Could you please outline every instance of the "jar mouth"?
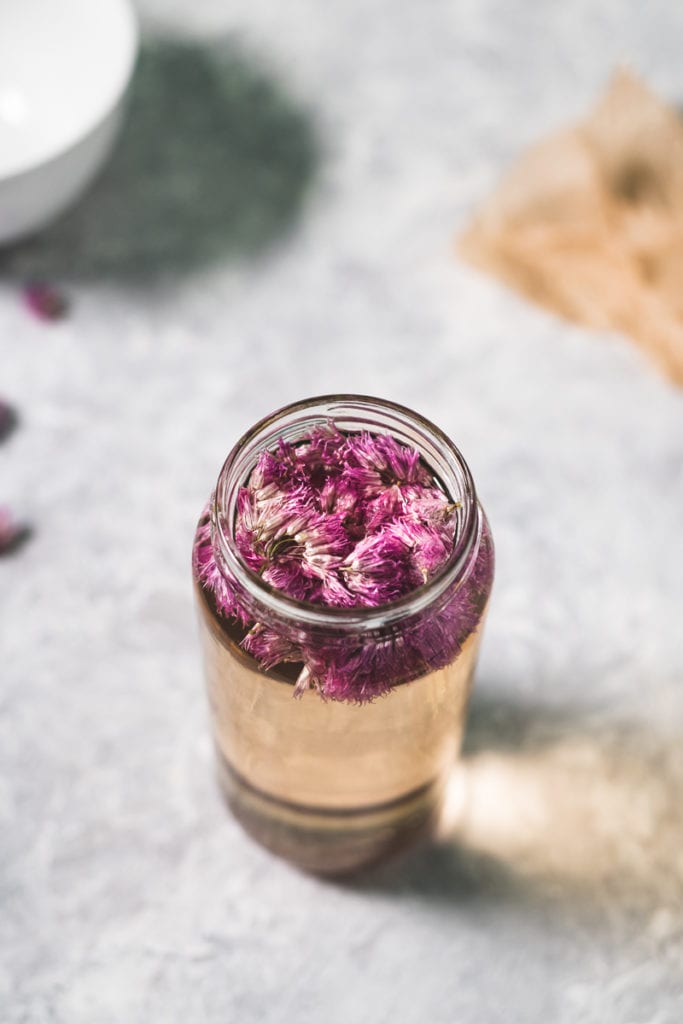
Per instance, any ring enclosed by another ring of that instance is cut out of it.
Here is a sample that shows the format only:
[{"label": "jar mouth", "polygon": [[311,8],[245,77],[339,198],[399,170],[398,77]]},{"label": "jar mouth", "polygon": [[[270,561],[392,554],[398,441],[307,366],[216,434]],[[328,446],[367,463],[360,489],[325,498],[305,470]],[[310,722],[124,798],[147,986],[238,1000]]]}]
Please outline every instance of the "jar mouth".
[{"label": "jar mouth", "polygon": [[[255,618],[293,621],[302,625],[364,632],[382,628],[418,614],[434,604],[445,593],[452,595],[464,581],[478,551],[482,528],[482,518],[472,475],[460,451],[442,430],[426,418],[399,404],[375,397],[352,394],[335,394],[316,397],[288,404],[259,421],[243,435],[230,452],[220,471],[211,507],[212,542],[219,567],[238,584],[247,605],[253,605]],[[238,492],[246,483],[262,451],[277,444],[280,439],[291,442],[325,424],[332,424],[344,433],[362,430],[391,435],[401,442],[417,449],[426,465],[453,501],[457,501],[455,543],[448,559],[426,583],[396,600],[378,606],[333,607],[295,599],[272,586],[246,564],[234,540]]]}]

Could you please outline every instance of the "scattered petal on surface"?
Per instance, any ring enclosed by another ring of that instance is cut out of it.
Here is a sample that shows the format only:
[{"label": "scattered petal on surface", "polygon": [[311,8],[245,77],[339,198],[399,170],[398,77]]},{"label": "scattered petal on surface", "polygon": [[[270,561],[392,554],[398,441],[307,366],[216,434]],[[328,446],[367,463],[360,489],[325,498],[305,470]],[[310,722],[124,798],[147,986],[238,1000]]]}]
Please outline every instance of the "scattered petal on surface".
[{"label": "scattered petal on surface", "polygon": [[29,528],[24,524],[17,522],[9,509],[5,506],[0,506],[0,556],[12,553],[29,537]]},{"label": "scattered petal on surface", "polygon": [[55,286],[42,282],[32,282],[24,286],[23,295],[26,306],[36,317],[44,321],[56,321],[64,318],[68,310],[68,303],[64,295]]}]

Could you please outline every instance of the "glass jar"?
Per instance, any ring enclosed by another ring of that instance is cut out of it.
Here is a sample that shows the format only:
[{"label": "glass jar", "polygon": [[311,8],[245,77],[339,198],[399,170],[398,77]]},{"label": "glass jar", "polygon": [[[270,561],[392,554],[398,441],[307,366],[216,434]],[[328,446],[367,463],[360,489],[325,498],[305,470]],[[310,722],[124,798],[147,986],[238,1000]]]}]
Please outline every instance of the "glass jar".
[{"label": "glass jar", "polygon": [[[493,541],[468,468],[458,449],[438,427],[406,408],[383,400],[352,395],[320,397],[292,404],[259,422],[241,438],[224,463],[212,499],[198,525],[193,560],[202,647],[222,789],[233,812],[245,829],[265,846],[307,870],[337,875],[391,854],[430,830],[438,815],[446,782],[460,748],[467,702],[493,576]],[[390,434],[402,444],[415,448],[456,511],[455,545],[447,561],[424,585],[396,601],[377,607],[334,608],[298,601],[273,588],[245,564],[233,537],[239,489],[246,484],[261,451],[276,448],[280,439],[293,443],[329,422],[344,433]],[[384,672],[387,692],[370,702],[356,703],[326,699],[310,688],[295,700],[295,684],[303,665],[282,664],[267,671],[239,646],[246,628],[220,612],[213,589],[200,581],[202,538],[215,562],[218,584],[228,581],[249,621],[261,623],[308,650],[312,663],[358,665],[358,673]]]}]

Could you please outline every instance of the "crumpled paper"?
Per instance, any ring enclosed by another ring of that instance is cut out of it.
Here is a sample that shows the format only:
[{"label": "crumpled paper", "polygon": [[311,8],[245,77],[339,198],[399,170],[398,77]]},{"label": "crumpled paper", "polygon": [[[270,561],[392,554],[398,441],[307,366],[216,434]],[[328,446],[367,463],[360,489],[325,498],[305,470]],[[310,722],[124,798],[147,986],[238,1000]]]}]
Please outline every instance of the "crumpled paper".
[{"label": "crumpled paper", "polygon": [[460,239],[459,251],[468,262],[504,280],[536,302],[576,322],[598,329],[615,329],[630,335],[672,380],[683,386],[683,120],[630,72],[620,71],[586,119],[533,147],[515,165]]}]

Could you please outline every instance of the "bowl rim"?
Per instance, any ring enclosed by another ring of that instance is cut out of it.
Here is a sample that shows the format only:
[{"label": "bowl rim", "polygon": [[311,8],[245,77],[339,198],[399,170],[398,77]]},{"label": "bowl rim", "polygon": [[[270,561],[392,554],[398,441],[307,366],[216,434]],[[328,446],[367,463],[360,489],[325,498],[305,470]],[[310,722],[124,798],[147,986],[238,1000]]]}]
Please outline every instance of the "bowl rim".
[{"label": "bowl rim", "polygon": [[113,112],[123,96],[132,78],[139,51],[140,39],[139,20],[131,0],[109,0],[119,7],[127,23],[127,50],[120,75],[113,80],[113,84],[107,93],[107,97],[98,110],[79,127],[51,146],[47,146],[41,154],[10,165],[11,169],[5,172],[0,168],[0,185],[9,184],[27,175],[40,170],[69,153],[90,136],[102,125]]}]

